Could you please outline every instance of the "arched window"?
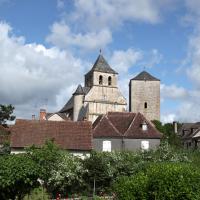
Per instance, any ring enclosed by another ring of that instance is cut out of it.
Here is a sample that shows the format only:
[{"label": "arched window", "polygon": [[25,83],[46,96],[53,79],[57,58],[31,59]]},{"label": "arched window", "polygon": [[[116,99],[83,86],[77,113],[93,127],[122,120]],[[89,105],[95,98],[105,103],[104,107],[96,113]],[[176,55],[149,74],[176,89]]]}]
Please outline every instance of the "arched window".
[{"label": "arched window", "polygon": [[144,108],[147,109],[147,102],[144,103]]},{"label": "arched window", "polygon": [[112,79],[110,75],[108,78],[108,84],[109,86],[112,85]]},{"label": "arched window", "polygon": [[101,74],[99,77],[99,84],[102,85],[103,83],[103,78]]}]

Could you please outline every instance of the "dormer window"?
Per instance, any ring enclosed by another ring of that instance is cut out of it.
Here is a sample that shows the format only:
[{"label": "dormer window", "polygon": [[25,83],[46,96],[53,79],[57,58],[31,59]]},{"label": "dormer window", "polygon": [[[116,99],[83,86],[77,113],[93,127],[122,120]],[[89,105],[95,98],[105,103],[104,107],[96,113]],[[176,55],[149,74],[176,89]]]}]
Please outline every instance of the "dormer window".
[{"label": "dormer window", "polygon": [[103,78],[101,74],[99,77],[99,85],[102,85],[103,83]]},{"label": "dormer window", "polygon": [[144,103],[144,108],[147,109],[147,102]]},{"label": "dormer window", "polygon": [[112,79],[110,75],[108,78],[108,85],[111,86],[112,84]]},{"label": "dormer window", "polygon": [[146,122],[144,121],[142,124],[142,129],[143,131],[147,131],[148,127]]}]

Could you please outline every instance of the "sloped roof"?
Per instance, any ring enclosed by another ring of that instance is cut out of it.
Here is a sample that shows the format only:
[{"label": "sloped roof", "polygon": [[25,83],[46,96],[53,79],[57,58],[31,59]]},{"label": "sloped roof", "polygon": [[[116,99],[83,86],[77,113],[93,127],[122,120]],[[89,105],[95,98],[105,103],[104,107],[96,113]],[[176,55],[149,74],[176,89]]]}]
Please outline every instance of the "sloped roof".
[{"label": "sloped roof", "polygon": [[[95,126],[93,126],[93,137],[95,138],[106,137],[110,138],[118,136],[119,137],[137,139],[160,139],[163,135],[155,128],[153,124],[149,121],[140,113],[120,112],[107,112],[109,113],[105,115],[99,120],[98,118],[98,123],[94,122]],[[141,126],[145,121],[146,123],[148,128],[144,131]],[[112,126],[112,131],[110,130],[111,128]]]},{"label": "sloped roof", "polygon": [[107,114],[106,116],[102,117],[99,121],[97,126],[94,129],[93,136],[96,137],[107,137],[108,134],[108,132],[110,137],[120,137],[121,135],[119,131],[117,130],[115,126],[113,126],[113,125],[108,118]]},{"label": "sloped roof", "polygon": [[79,84],[76,90],[73,94],[73,95],[77,95],[82,94],[80,95],[84,94],[84,92],[82,86]]},{"label": "sloped roof", "polygon": [[[71,97],[68,101],[58,113],[62,113],[66,112],[71,109],[73,108],[73,102],[74,98],[72,95]],[[80,85],[85,96],[90,90],[90,87],[83,87]],[[74,95],[76,92],[75,90],[75,92]]]},{"label": "sloped roof", "polygon": [[46,118],[47,120],[51,117],[56,114],[62,118],[64,120],[71,120],[67,117],[66,113],[56,112],[54,113],[46,113]]},{"label": "sloped roof", "polygon": [[200,129],[200,122],[195,122],[197,123],[183,123],[179,130],[178,131],[178,135],[181,136],[182,139],[190,139],[196,135],[196,134]]},{"label": "sloped roof", "polygon": [[[126,137],[131,138],[139,139],[144,138],[152,139],[161,138],[162,136],[162,134],[157,130],[153,124],[144,117],[145,116],[140,113],[137,113],[134,118],[130,126],[125,133]],[[143,122],[146,122],[147,126],[148,127],[146,131],[143,131],[141,126]]]},{"label": "sloped roof", "polygon": [[91,122],[85,121],[78,122],[66,121],[48,121],[28,120],[16,120],[16,124],[11,128],[11,148],[21,148],[30,146],[34,144],[39,147],[44,144],[46,140],[50,139],[54,139],[55,143],[64,149],[71,150],[84,150],[88,151],[92,149],[92,136],[91,132],[92,128]]},{"label": "sloped roof", "polygon": [[91,70],[90,71],[90,72],[95,71],[103,72],[108,73],[118,74],[116,71],[111,68],[103,56],[100,54],[94,64]]},{"label": "sloped roof", "polygon": [[130,80],[138,80],[145,81],[143,80],[148,81],[160,81],[160,80],[156,78],[147,72],[145,71],[143,71],[135,77]]}]

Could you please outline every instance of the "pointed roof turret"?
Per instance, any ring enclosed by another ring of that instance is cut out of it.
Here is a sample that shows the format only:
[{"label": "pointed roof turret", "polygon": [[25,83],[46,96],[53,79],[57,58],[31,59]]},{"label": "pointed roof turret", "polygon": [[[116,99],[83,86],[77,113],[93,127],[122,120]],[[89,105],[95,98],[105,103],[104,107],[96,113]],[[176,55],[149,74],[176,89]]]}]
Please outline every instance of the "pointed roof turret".
[{"label": "pointed roof turret", "polygon": [[111,68],[103,56],[100,54],[94,64],[91,70],[92,71],[96,71],[108,73],[119,74]]},{"label": "pointed roof turret", "polygon": [[139,80],[144,81],[142,80],[147,81],[160,81],[160,80],[156,78],[147,72],[145,71],[143,71],[135,77],[130,80]]},{"label": "pointed roof turret", "polygon": [[73,94],[74,95],[83,95],[84,93],[82,86],[79,84],[76,90]]}]

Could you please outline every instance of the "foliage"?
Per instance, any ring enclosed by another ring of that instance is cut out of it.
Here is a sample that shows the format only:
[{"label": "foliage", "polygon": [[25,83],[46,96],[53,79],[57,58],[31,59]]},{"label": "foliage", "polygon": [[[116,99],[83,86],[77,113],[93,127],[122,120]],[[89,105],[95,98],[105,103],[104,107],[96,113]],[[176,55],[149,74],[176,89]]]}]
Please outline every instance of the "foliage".
[{"label": "foliage", "polygon": [[87,185],[88,183],[89,190],[91,193],[94,186],[94,182],[95,182],[96,190],[97,193],[105,192],[110,186],[111,182],[114,177],[114,167],[112,164],[112,157],[110,156],[111,154],[105,152],[101,153],[98,153],[93,151],[90,156],[83,161],[84,167],[86,169],[85,178]]},{"label": "foliage", "polygon": [[48,186],[53,189],[52,193],[54,193],[58,192],[66,196],[67,194],[78,193],[82,189],[84,185],[83,174],[85,173],[85,169],[83,167],[83,163],[82,163],[80,158],[72,155],[66,152],[61,154],[60,161],[57,165],[56,169],[52,169],[51,176],[48,181]]},{"label": "foliage", "polygon": [[6,140],[0,148],[0,155],[3,155],[10,154],[10,143],[7,141]]},{"label": "foliage", "polygon": [[52,176],[53,171],[57,171],[59,167],[58,167],[61,160],[62,150],[61,150],[51,141],[46,141],[46,142],[41,148],[37,148],[34,146],[31,147],[27,149],[27,154],[29,157],[31,159],[37,164],[40,169],[39,172],[39,178],[48,192],[51,192],[55,189],[51,187],[53,186],[51,185],[49,185],[49,180]]},{"label": "foliage", "polygon": [[[151,121],[153,122],[157,129],[158,130],[162,133],[163,133],[163,139],[167,141],[170,145],[180,148],[182,146],[181,143],[180,137],[174,132],[174,128],[173,123],[168,123],[163,125],[160,121],[156,120]],[[179,122],[178,125],[179,126],[180,126]]]},{"label": "foliage", "polygon": [[183,163],[160,163],[158,164],[154,164],[145,170],[138,173],[134,176],[130,177],[121,177],[118,181],[114,186],[114,190],[119,200],[127,199],[134,200],[149,200],[153,199],[166,200],[182,199],[187,200],[193,200],[200,199],[200,170],[189,164]]},{"label": "foliage", "polygon": [[169,143],[165,140],[163,141],[162,141],[159,147],[155,150],[147,151],[139,153],[142,155],[144,161],[156,162],[164,162],[168,161],[173,162],[190,162],[190,160],[188,157],[187,153],[182,150],[183,149],[178,149],[174,148],[174,146],[169,145]]},{"label": "foliage", "polygon": [[32,192],[31,190],[31,193],[26,195],[23,200],[49,200],[49,197],[46,191],[43,187],[37,187],[39,188],[35,188]]},{"label": "foliage", "polygon": [[10,104],[8,105],[4,105],[0,104],[0,125],[4,125],[5,126],[7,121],[13,121],[15,118],[16,117],[12,115],[13,111],[14,111],[14,107]]},{"label": "foliage", "polygon": [[28,193],[34,188],[38,186],[38,180],[37,182],[38,174],[38,168],[36,164],[24,154],[19,154],[21,155],[13,155],[1,156],[0,159],[0,192],[0,199],[5,200],[10,199],[14,199],[16,198],[21,199],[24,195]]}]

